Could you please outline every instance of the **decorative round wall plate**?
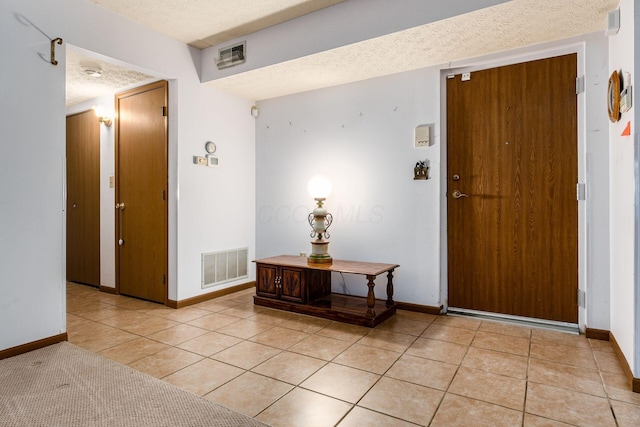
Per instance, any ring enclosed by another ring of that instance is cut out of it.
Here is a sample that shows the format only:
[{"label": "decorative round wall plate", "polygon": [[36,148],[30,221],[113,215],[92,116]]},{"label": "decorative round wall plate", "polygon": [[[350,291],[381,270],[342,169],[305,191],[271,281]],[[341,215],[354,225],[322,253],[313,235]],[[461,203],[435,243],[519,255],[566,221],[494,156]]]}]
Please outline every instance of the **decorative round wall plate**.
[{"label": "decorative round wall plate", "polygon": [[208,141],[205,145],[205,150],[206,150],[208,154],[213,154],[216,150],[216,144],[212,141]]},{"label": "decorative round wall plate", "polygon": [[620,78],[617,71],[614,71],[609,78],[607,98],[608,114],[611,122],[615,122],[619,121],[620,117]]}]

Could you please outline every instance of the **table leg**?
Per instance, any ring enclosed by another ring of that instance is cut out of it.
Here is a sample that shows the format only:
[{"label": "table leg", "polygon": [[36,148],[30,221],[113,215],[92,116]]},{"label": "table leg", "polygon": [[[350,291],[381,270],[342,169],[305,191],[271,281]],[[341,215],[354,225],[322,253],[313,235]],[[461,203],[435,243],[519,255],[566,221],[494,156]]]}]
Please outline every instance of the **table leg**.
[{"label": "table leg", "polygon": [[368,282],[367,284],[368,288],[367,301],[367,317],[375,317],[376,315],[374,308],[375,304],[375,300],[374,287],[375,286],[374,279],[377,277],[374,275],[367,275]]},{"label": "table leg", "polygon": [[387,280],[388,278],[386,292],[387,290],[387,297],[386,306],[389,307],[393,305],[394,304],[393,297],[394,290],[393,283],[393,273],[394,269],[391,269],[388,273],[387,278]]}]

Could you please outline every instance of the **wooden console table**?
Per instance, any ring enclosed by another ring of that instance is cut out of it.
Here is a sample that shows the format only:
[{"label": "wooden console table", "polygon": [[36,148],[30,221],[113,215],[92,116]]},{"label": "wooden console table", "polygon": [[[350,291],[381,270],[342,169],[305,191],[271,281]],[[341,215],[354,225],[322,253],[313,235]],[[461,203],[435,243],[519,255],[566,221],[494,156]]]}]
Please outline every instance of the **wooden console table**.
[{"label": "wooden console table", "polygon": [[[283,255],[254,261],[257,265],[256,284],[256,293],[253,304],[306,314],[369,327],[374,327],[390,317],[396,312],[396,304],[393,299],[393,272],[399,265],[391,264],[333,260],[333,264],[308,264],[306,257]],[[367,298],[331,293],[331,272],[366,275],[368,289]],[[376,276],[387,272],[387,300],[376,300],[374,290]]]}]

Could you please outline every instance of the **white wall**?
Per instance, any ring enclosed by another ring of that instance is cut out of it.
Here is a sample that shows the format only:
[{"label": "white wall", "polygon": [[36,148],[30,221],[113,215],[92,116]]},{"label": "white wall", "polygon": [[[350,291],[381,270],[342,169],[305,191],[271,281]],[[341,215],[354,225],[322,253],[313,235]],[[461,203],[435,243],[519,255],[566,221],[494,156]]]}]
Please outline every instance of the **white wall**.
[{"label": "white wall", "polygon": [[[2,134],[0,166],[0,270],[2,277],[0,284],[0,350],[63,333],[66,329],[65,321],[64,204],[63,188],[65,147],[64,90],[64,46],[59,46],[57,52],[63,61],[57,67],[48,63],[50,44],[48,39],[23,19],[21,24],[13,13],[17,9],[43,31],[54,37],[58,35],[52,25],[33,18],[35,5],[3,0],[0,4],[0,36],[5,42],[0,45],[2,64],[0,123]],[[38,12],[45,15],[51,12],[52,5],[46,3],[38,6]],[[36,157],[45,161],[32,161]]]},{"label": "white wall", "polygon": [[[640,135],[634,127],[633,133],[636,149],[636,158],[635,162],[636,166],[635,188],[636,196],[636,223],[635,235],[636,237],[636,275],[634,279],[635,288],[634,305],[635,324],[634,328],[635,342],[635,347],[634,364],[632,367],[635,378],[640,378],[640,277],[637,276],[640,269],[640,251],[637,250],[640,246],[640,227],[637,226],[640,224]],[[640,46],[640,19],[634,7],[634,46]],[[634,52],[634,68],[640,69],[640,56]],[[634,109],[634,123],[638,123],[640,119],[640,109]],[[634,89],[633,98],[636,99],[638,92]]]},{"label": "white wall", "polygon": [[[258,257],[309,252],[310,229],[305,217],[312,208],[312,200],[305,190],[308,179],[320,171],[333,181],[334,193],[326,202],[327,209],[334,214],[329,251],[334,258],[397,263],[395,297],[397,301],[433,306],[446,305],[446,234],[440,234],[446,227],[443,192],[444,144],[441,134],[441,67],[426,69],[259,102],[260,114],[257,126],[257,208],[256,253]],[[465,68],[503,61],[529,60],[527,56],[546,54],[560,54],[559,50],[580,51],[579,71],[586,75],[587,91],[581,100],[580,167],[585,180],[587,158],[591,159],[588,213],[583,214],[583,221],[589,221],[581,237],[586,249],[581,281],[589,293],[587,312],[581,321],[592,328],[609,329],[609,313],[607,297],[609,293],[608,271],[608,174],[606,120],[601,101],[606,80],[606,40],[600,33],[577,39],[462,62]],[[413,132],[416,125],[435,122],[435,146],[413,149]],[[411,172],[416,161],[426,159],[431,163],[430,181],[413,181]],[[348,293],[365,295],[366,287],[363,278],[347,278]],[[376,287],[377,296],[384,296],[384,279]],[[341,291],[341,277],[336,277],[334,288]]]},{"label": "white wall", "polygon": [[[333,214],[329,252],[335,258],[401,264],[395,273],[396,300],[434,306],[440,303],[439,288],[439,161],[440,155],[439,126],[434,130],[435,146],[419,149],[413,148],[414,127],[421,124],[438,123],[439,86],[437,69],[427,69],[260,102],[257,130],[257,257],[310,252],[310,229],[306,217],[313,207],[313,201],[306,189],[308,180],[320,171],[333,182],[333,192],[324,206]],[[430,159],[432,180],[413,181],[413,168],[418,160]],[[366,281],[363,277],[347,278],[348,293],[366,295]],[[377,286],[376,293],[381,296],[384,288]],[[378,284],[387,282],[381,277]]]},{"label": "white wall", "polygon": [[[611,177],[610,182],[611,250],[611,330],[630,366],[634,367],[634,254],[634,135],[637,131],[633,122],[635,107],[630,112],[623,114],[620,121],[609,125],[610,151],[610,163]],[[619,34],[609,37],[610,58],[609,63],[609,72],[616,70],[630,73],[634,78],[634,0],[622,0],[620,4],[620,13],[621,21]],[[620,136],[628,121],[632,121],[632,136],[624,137]],[[635,372],[635,377],[640,373]]]},{"label": "white wall", "polygon": [[581,272],[585,280],[581,284],[586,293],[586,326],[595,329],[610,330],[610,267],[608,262],[610,254],[609,227],[610,222],[609,211],[609,148],[607,112],[605,102],[608,77],[608,43],[602,32],[586,37],[584,64],[585,88],[583,108],[579,113],[584,119],[579,130],[584,141],[582,155],[584,161],[580,179],[587,184],[586,216],[585,229],[581,229],[581,233],[586,233],[586,238],[582,241],[586,246],[581,245],[586,261]]},{"label": "white wall", "polygon": [[[254,255],[254,163],[254,120],[250,114],[251,103],[201,85],[198,76],[199,52],[182,43],[144,28],[84,0],[2,0],[0,33],[5,41],[0,45],[3,67],[2,92],[2,156],[0,250],[3,295],[0,306],[0,350],[65,332],[64,214],[63,210],[65,126],[64,88],[66,43],[113,58],[133,68],[169,79],[169,166],[170,211],[169,299],[180,300],[211,291],[200,289],[200,253],[249,246],[249,257]],[[193,165],[191,156],[204,154],[204,143],[211,139],[218,143],[221,166],[216,170]],[[54,68],[40,57],[49,58],[49,40],[40,31],[18,22],[14,14],[22,14],[49,37],[62,37],[65,42],[57,51],[60,65]],[[35,156],[44,156],[45,162],[30,161]]]},{"label": "white wall", "polygon": [[[179,282],[178,301],[213,290],[212,288],[202,291],[201,286],[201,253],[249,247],[249,261],[255,258],[255,146],[255,120],[250,113],[252,103],[223,94],[205,86],[193,87],[201,102],[185,113],[192,116],[187,122],[184,109],[180,109],[180,127],[189,133],[189,137],[181,139],[179,148],[178,235],[178,248],[177,261]],[[216,156],[219,160],[219,166],[213,168],[193,165],[192,155],[205,155],[204,145],[209,139],[217,144]],[[255,279],[255,268],[249,264],[249,278],[224,284],[222,288]]]}]

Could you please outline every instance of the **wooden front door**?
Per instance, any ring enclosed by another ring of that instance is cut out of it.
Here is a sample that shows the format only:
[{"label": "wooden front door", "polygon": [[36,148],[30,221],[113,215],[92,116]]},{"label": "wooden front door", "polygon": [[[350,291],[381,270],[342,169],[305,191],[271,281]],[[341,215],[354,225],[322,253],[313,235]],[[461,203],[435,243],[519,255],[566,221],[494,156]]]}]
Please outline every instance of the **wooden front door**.
[{"label": "wooden front door", "polygon": [[99,185],[100,169],[100,125],[94,111],[88,111],[66,117],[66,170],[67,190],[66,213],[66,274],[67,280],[96,286],[100,286],[100,189]]},{"label": "wooden front door", "polygon": [[168,91],[166,81],[160,81],[116,95],[117,120],[116,125],[116,253],[117,284],[120,293],[152,301],[164,303],[167,298],[168,219],[167,206],[167,108]]},{"label": "wooden front door", "polygon": [[578,253],[578,215],[576,194],[577,172],[577,98],[576,94],[577,56],[573,54],[475,72],[464,82],[460,74],[447,80],[447,157],[448,261],[449,306],[453,307],[573,323],[577,323]]}]

